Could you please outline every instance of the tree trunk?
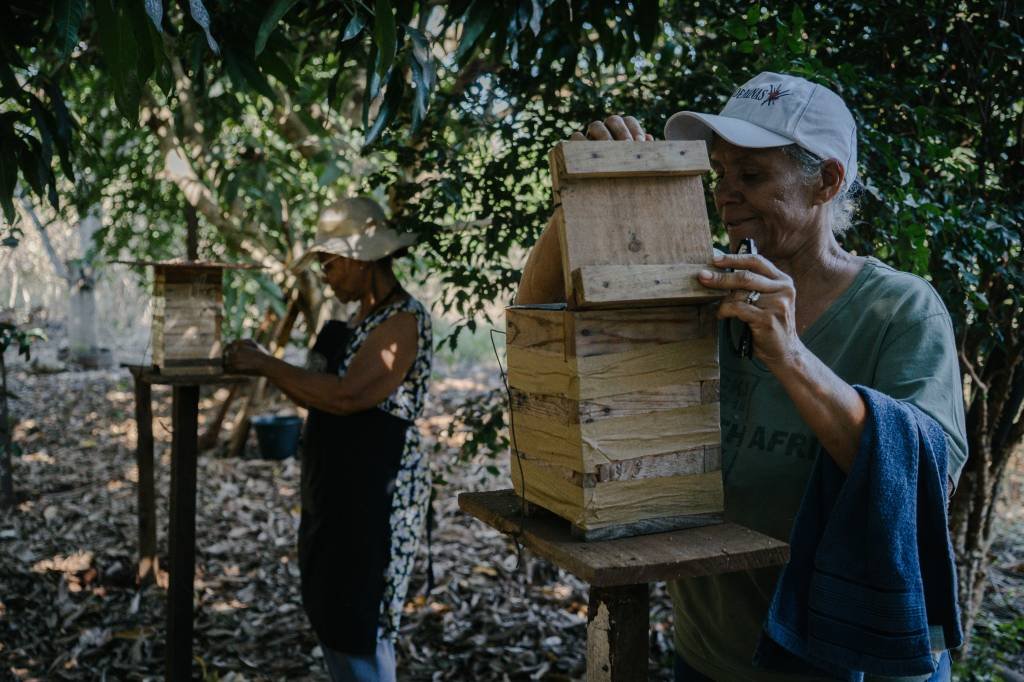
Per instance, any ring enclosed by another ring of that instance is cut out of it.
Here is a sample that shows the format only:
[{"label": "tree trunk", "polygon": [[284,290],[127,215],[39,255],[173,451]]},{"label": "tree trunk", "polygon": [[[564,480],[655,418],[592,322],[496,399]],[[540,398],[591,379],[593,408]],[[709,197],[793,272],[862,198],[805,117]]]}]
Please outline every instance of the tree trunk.
[{"label": "tree trunk", "polygon": [[90,367],[96,365],[100,346],[95,295],[95,279],[92,266],[85,259],[96,233],[103,224],[99,206],[94,206],[80,219],[78,227],[80,257],[66,263],[69,274],[68,282],[70,289],[70,304],[68,316],[68,343],[71,361]]},{"label": "tree trunk", "polygon": [[955,653],[960,659],[968,654],[972,632],[989,583],[989,572],[992,560],[990,552],[994,537],[995,506],[1000,497],[1008,465],[1016,451],[1021,446],[1024,429],[1024,415],[1019,413],[1024,399],[1024,372],[1015,353],[1000,353],[987,357],[985,382],[971,369],[973,396],[967,413],[968,459],[961,474],[959,486],[950,503],[950,523],[953,548],[957,561],[958,592],[965,646]]},{"label": "tree trunk", "polygon": [[7,375],[3,349],[0,349],[0,511],[6,511],[14,506],[13,472],[11,451],[12,437],[8,406]]}]

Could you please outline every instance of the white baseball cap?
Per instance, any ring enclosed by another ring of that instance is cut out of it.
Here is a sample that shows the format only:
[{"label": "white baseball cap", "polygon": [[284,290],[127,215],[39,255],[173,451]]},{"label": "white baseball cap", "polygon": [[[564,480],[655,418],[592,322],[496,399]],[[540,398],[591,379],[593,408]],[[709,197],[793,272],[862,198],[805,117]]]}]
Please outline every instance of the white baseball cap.
[{"label": "white baseball cap", "polygon": [[376,261],[414,243],[416,239],[416,234],[398,232],[389,225],[383,210],[374,200],[363,197],[339,200],[326,208],[320,214],[314,244],[292,268],[294,272],[302,271],[312,263],[318,253],[327,253],[362,261]]},{"label": "white baseball cap", "polygon": [[709,143],[715,134],[734,145],[751,148],[769,148],[796,144],[823,159],[837,159],[845,169],[844,188],[849,188],[857,177],[857,155],[856,124],[844,101],[832,90],[799,77],[764,71],[741,86],[732,94],[723,110],[717,115],[685,111],[674,114],[665,124],[664,137],[668,140],[704,140]]}]

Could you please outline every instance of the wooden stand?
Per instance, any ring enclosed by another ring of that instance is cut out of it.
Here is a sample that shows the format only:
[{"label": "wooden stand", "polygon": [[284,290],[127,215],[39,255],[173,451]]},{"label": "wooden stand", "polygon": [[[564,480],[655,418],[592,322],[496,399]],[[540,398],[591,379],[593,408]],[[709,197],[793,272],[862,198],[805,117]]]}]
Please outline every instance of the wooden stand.
[{"label": "wooden stand", "polygon": [[564,520],[542,510],[534,510],[527,518],[522,515],[522,501],[511,489],[480,493],[464,493],[458,496],[460,509],[503,533],[508,534],[534,553],[587,582],[591,586],[587,636],[587,681],[635,682],[646,679],[649,641],[648,606],[649,583],[785,564],[790,551],[785,543],[732,523],[724,523],[657,534],[598,542],[584,542],[572,537]]},{"label": "wooden stand", "polygon": [[163,375],[148,368],[129,366],[135,383],[137,438],[139,541],[138,579],[141,583],[152,580],[158,571],[154,471],[154,442],[152,428],[152,409],[151,386],[157,384],[173,386],[170,503],[168,537],[169,582],[167,614],[167,638],[165,680],[191,680],[195,554],[196,481],[198,456],[198,406],[200,385],[243,383],[252,377],[237,375]]}]

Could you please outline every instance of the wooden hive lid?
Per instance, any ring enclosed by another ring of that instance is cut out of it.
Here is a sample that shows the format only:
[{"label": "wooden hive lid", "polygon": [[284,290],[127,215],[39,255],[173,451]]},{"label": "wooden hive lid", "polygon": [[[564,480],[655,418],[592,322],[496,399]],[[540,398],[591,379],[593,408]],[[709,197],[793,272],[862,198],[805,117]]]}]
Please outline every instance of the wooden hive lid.
[{"label": "wooden hive lid", "polygon": [[711,169],[704,141],[666,141],[639,143],[591,141],[571,141],[558,144],[549,155],[555,199],[555,218],[561,246],[567,303],[574,308],[619,307],[625,305],[696,303],[721,297],[721,293],[704,288],[696,280],[696,272],[710,262],[712,251],[709,222],[700,175]]}]

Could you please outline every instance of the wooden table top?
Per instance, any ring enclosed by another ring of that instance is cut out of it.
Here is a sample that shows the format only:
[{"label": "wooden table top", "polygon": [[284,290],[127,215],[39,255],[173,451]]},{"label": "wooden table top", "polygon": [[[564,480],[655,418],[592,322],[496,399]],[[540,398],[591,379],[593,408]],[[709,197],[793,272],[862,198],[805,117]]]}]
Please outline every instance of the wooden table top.
[{"label": "wooden table top", "polygon": [[149,384],[178,386],[185,385],[225,385],[245,383],[255,378],[255,376],[229,373],[209,374],[162,374],[151,366],[123,364],[132,374],[135,378]]},{"label": "wooden table top", "polygon": [[619,539],[587,542],[571,537],[568,521],[538,508],[528,517],[522,517],[521,499],[510,489],[496,491],[460,494],[458,500],[460,509],[498,530],[515,538],[531,551],[594,586],[609,587],[725,573],[734,571],[784,564],[789,556],[788,544],[733,523],[724,523],[674,531]]}]

